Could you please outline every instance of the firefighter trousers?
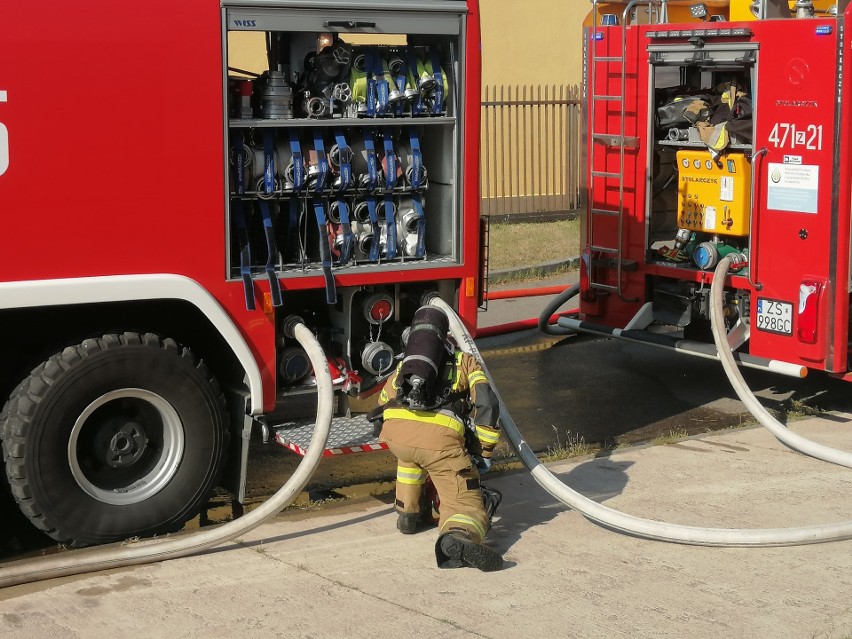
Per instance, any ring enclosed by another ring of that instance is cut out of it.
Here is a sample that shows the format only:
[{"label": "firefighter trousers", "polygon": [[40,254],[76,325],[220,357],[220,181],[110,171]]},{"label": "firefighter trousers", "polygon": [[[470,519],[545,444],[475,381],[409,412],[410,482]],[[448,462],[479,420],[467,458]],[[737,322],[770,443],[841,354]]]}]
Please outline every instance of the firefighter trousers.
[{"label": "firefighter trousers", "polygon": [[484,508],[480,487],[479,474],[469,455],[463,447],[437,451],[397,444],[387,441],[389,448],[398,459],[396,490],[396,508],[399,513],[416,513],[420,511],[420,495],[428,473],[440,498],[439,532],[444,533],[452,529],[464,529],[474,542],[481,542],[490,528],[490,523]]}]

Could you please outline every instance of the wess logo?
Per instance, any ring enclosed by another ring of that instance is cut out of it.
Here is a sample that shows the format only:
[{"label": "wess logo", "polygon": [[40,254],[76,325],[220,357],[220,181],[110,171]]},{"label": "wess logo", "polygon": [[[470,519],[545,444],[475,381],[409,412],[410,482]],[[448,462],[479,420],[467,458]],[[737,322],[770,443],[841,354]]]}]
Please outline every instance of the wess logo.
[{"label": "wess logo", "polygon": [[257,27],[257,20],[234,20],[234,25],[237,27]]},{"label": "wess logo", "polygon": [[[9,151],[8,128],[0,121],[0,175],[4,174],[8,168],[9,164]],[[0,90],[0,103],[4,103],[7,102],[7,92],[3,90]]]}]

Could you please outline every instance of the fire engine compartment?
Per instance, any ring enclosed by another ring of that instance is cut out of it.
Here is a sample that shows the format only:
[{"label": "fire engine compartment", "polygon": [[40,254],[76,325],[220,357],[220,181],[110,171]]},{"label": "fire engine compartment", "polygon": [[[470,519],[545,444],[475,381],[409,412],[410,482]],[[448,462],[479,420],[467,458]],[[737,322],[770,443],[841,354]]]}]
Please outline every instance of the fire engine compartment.
[{"label": "fire engine compartment", "polygon": [[[459,263],[461,234],[457,204],[460,166],[458,92],[463,70],[457,59],[461,26],[459,20],[409,20],[407,33],[388,32],[384,27],[396,27],[401,19],[388,13],[351,20],[351,13],[303,18],[301,12],[281,10],[228,11],[228,30],[253,30],[261,34],[270,68],[257,77],[229,65],[227,75],[229,145],[230,277],[237,278],[247,265],[253,275],[262,274],[269,262],[282,278],[318,274],[325,258],[335,271],[427,267],[434,262]],[[252,253],[249,264],[241,264],[237,206],[242,208]],[[268,207],[278,251],[271,255],[267,249],[263,206]],[[370,101],[366,84],[381,85],[383,97]],[[328,235],[329,255],[322,254],[319,235]],[[236,170],[236,153],[243,148],[243,174]],[[321,228],[315,217],[319,208],[327,223]]]},{"label": "fire engine compartment", "polygon": [[[460,97],[464,84],[464,2],[458,11],[408,13],[405,7],[379,1],[356,10],[292,8],[229,8],[223,11],[223,41],[226,53],[236,32],[255,49],[255,58],[267,61],[263,68],[243,69],[225,55],[223,77],[226,96],[228,279],[242,279],[247,290],[265,282],[281,289],[283,311],[276,312],[277,389],[290,397],[312,392],[315,382],[307,356],[292,339],[285,337],[284,322],[292,313],[303,319],[324,346],[339,391],[340,411],[346,412],[346,398],[368,392],[387,376],[404,347],[401,335],[426,292],[438,292],[447,300],[458,296],[458,283],[451,279],[421,281],[430,269],[460,266],[464,261],[462,212],[463,114]],[[346,286],[335,285],[337,276],[347,276]],[[321,275],[326,287],[312,283]]]},{"label": "fire engine compartment", "polygon": [[825,132],[845,130],[841,111],[835,112],[836,96],[846,93],[843,65],[838,65],[839,33],[833,18],[789,19],[710,23],[687,19],[678,24],[611,24],[590,29],[586,78],[590,134],[587,148],[589,201],[583,240],[586,250],[581,271],[581,312],[587,321],[600,326],[642,328],[709,342],[708,298],[715,265],[726,255],[733,261],[725,298],[729,329],[742,322],[735,343],[743,352],[831,371],[846,371],[849,267],[849,208],[844,171],[837,172],[847,151]]},{"label": "fire engine compartment", "polygon": [[[723,256],[731,257],[734,272],[747,273],[751,224],[753,134],[752,101],[755,76],[756,48],[752,43],[708,45],[698,48],[688,43],[649,45],[649,79],[652,120],[649,137],[651,183],[647,196],[646,263],[683,270],[711,272]],[[707,339],[709,331],[709,288],[704,277],[699,281],[656,275],[650,277],[654,319],[681,328],[685,338]],[[749,296],[740,290],[729,292],[725,314],[730,326],[750,315]],[[723,126],[729,141],[718,151],[708,148],[707,136],[717,139]]]},{"label": "fire engine compartment", "polygon": [[[648,208],[648,260],[711,271],[721,256],[732,255],[735,264],[747,262],[750,231],[753,121],[751,101],[756,49],[751,45],[716,47],[709,45],[697,50],[693,46],[655,44],[649,47],[650,75],[654,113],[650,150],[652,180]],[[718,151],[710,150],[701,136],[719,136],[716,129],[724,126],[729,142]],[[736,125],[735,133],[729,130],[732,123]]]}]

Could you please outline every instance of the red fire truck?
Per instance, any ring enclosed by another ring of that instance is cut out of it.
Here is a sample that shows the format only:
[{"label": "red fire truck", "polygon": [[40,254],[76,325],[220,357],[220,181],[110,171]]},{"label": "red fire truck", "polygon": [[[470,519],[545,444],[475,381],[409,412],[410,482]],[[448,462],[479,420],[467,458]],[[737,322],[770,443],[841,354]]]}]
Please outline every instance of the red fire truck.
[{"label": "red fire truck", "polygon": [[645,342],[707,357],[716,357],[708,317],[714,268],[725,255],[733,262],[725,285],[724,308],[728,341],[742,364],[802,376],[811,368],[844,378],[849,377],[850,231],[850,65],[845,61],[849,38],[844,26],[849,5],[778,1],[632,2],[595,2],[584,31],[587,144],[586,203],[580,281],[580,318],[559,320],[560,326]]},{"label": "red fire truck", "polygon": [[[426,294],[438,293],[474,328],[481,270],[478,177],[480,56],[477,0],[194,0],[126,3],[46,0],[36,8],[13,2],[4,11],[0,46],[0,202],[5,222],[0,277],[0,324],[4,337],[0,426],[6,477],[19,507],[41,530],[67,545],[86,545],[174,531],[197,514],[217,484],[243,500],[251,424],[266,420],[280,442],[299,451],[301,429],[310,431],[314,382],[309,358],[285,330],[296,316],[314,332],[328,358],[337,391],[336,447],[376,446],[370,426],[355,410],[390,370],[412,315]],[[245,68],[234,63],[239,47],[255,47],[263,68]]]}]

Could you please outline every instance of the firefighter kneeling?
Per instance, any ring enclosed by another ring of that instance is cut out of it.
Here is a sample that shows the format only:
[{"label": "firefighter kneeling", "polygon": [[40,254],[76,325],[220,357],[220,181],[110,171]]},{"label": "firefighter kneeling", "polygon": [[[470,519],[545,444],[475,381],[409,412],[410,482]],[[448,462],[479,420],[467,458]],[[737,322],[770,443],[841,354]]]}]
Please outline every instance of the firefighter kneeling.
[{"label": "firefighter kneeling", "polygon": [[[443,311],[433,306],[423,306],[415,312],[407,341],[404,358],[381,391],[379,408],[383,414],[382,439],[397,458],[396,508],[399,514],[397,526],[402,533],[414,533],[421,518],[421,494],[428,475],[437,491],[440,502],[439,536],[435,549],[438,567],[453,568],[468,565],[487,572],[499,569],[503,562],[501,555],[481,542],[489,529],[495,503],[486,512],[478,471],[487,472],[491,464],[491,454],[499,439],[497,399],[476,359],[449,346],[447,339],[449,323]],[[476,436],[468,447],[465,443],[466,419],[472,407]]]}]

